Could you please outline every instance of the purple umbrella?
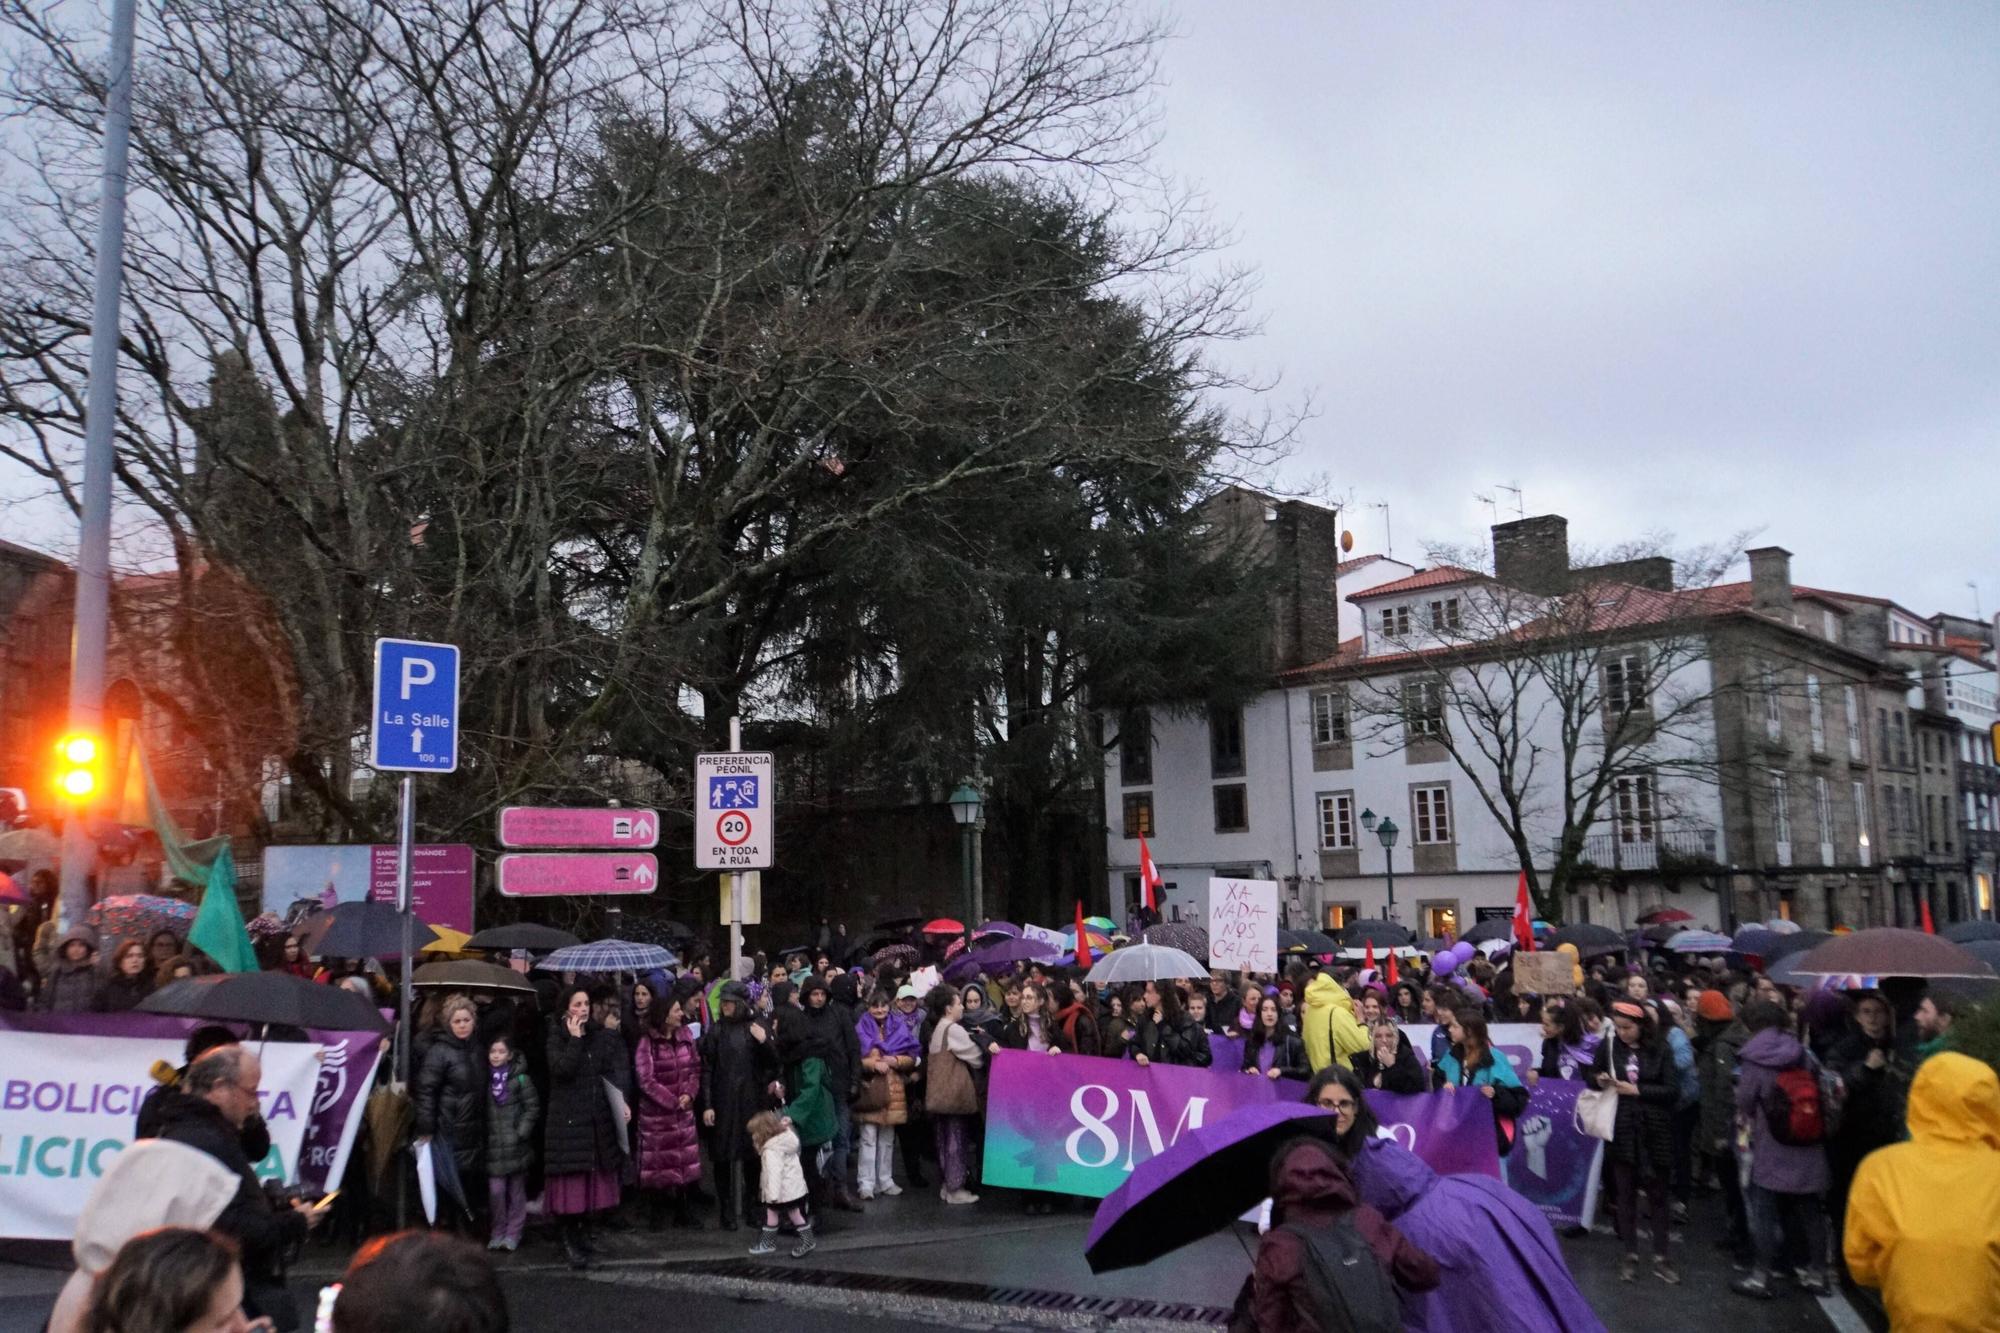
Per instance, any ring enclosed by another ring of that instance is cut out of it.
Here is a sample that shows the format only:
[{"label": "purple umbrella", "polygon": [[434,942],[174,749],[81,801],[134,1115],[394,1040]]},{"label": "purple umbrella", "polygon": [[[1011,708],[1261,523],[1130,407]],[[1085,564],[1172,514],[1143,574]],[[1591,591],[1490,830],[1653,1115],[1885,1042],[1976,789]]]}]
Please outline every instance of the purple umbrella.
[{"label": "purple umbrella", "polygon": [[982,969],[1003,968],[1021,963],[1048,962],[1061,956],[1061,950],[1044,942],[1018,939],[971,951],[969,957]]},{"label": "purple umbrella", "polygon": [[1012,938],[1021,938],[1023,934],[1021,927],[1008,922],[996,920],[987,922],[978,927],[975,935],[996,934],[1006,935]]},{"label": "purple umbrella", "polygon": [[1146,1263],[1221,1228],[1266,1197],[1270,1156],[1282,1143],[1308,1132],[1332,1140],[1336,1118],[1332,1113],[1295,1101],[1243,1108],[1215,1124],[1187,1130],[1168,1150],[1137,1165],[1129,1178],[1100,1203],[1086,1245],[1086,1258],[1093,1274]]}]

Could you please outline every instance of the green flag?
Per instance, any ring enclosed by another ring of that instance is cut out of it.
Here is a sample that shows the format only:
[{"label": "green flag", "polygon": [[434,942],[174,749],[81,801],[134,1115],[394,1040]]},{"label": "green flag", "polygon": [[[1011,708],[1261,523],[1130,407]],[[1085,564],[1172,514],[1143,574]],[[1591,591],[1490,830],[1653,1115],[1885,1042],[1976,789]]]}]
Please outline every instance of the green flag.
[{"label": "green flag", "polygon": [[236,897],[236,875],[232,851],[226,841],[206,870],[206,886],[200,906],[188,936],[189,943],[210,957],[227,973],[257,971],[259,967]]}]

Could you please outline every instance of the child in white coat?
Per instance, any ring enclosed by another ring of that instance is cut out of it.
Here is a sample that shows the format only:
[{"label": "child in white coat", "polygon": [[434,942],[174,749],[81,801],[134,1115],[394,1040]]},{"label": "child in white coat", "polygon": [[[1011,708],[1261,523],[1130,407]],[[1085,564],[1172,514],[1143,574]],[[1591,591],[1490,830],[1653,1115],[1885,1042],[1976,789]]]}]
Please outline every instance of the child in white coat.
[{"label": "child in white coat", "polygon": [[800,1158],[801,1146],[790,1119],[773,1111],[763,1111],[749,1118],[746,1130],[761,1161],[761,1196],[764,1206],[764,1222],[759,1238],[748,1252],[753,1255],[774,1254],[781,1215],[797,1229],[798,1243],[789,1251],[792,1258],[802,1258],[816,1249],[812,1225],[805,1219],[803,1205],[809,1195]]}]

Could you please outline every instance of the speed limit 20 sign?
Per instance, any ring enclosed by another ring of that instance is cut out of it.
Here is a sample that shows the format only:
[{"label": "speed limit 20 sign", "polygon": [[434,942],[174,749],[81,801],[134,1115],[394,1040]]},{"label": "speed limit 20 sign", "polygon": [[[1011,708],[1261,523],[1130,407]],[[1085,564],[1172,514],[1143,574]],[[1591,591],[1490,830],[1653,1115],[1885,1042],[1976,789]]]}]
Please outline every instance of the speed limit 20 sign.
[{"label": "speed limit 20 sign", "polygon": [[737,871],[770,868],[773,840],[772,754],[765,752],[707,753],[697,756],[694,818],[696,867],[702,869]]}]

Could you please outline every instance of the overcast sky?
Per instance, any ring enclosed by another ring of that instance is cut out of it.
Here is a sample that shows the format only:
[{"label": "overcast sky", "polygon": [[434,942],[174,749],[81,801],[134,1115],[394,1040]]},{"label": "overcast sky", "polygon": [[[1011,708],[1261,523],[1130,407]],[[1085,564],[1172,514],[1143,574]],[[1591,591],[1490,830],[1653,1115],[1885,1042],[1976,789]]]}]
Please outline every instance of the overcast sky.
[{"label": "overcast sky", "polygon": [[[1989,616],[2000,602],[2000,4],[1950,3],[1231,3],[1183,0],[1162,94],[1167,167],[1202,186],[1238,239],[1231,255],[1259,269],[1265,334],[1230,355],[1283,379],[1279,399],[1316,398],[1293,474],[1325,473],[1335,490],[1390,504],[1397,555],[1419,557],[1425,539],[1480,540],[1492,518],[1473,493],[1518,480],[1529,512],[1565,513],[1574,545],[1605,546],[1662,528],[1686,545],[1749,530],[1792,550],[1797,581],[1890,596],[1921,612],[1972,609],[1971,579]],[[1382,514],[1353,512],[1359,549],[1382,548]]]},{"label": "overcast sky", "polygon": [[[1944,3],[1412,3],[1180,0],[1180,32],[1164,53],[1163,165],[1203,189],[1238,239],[1228,256],[1259,271],[1262,336],[1225,354],[1279,380],[1278,403],[1316,402],[1288,478],[1322,475],[1361,505],[1387,500],[1399,556],[1420,557],[1427,540],[1480,541],[1492,516],[1474,495],[1518,480],[1529,512],[1566,513],[1575,545],[1600,548],[1659,530],[1690,546],[1748,530],[1793,550],[1798,581],[1890,596],[1921,612],[1972,609],[1974,579],[1987,615],[2000,605],[2000,3]],[[3,503],[29,487],[0,474],[0,534],[57,548],[70,545],[51,506]],[[1350,515],[1361,550],[1382,548],[1382,512],[1358,507]]]}]

